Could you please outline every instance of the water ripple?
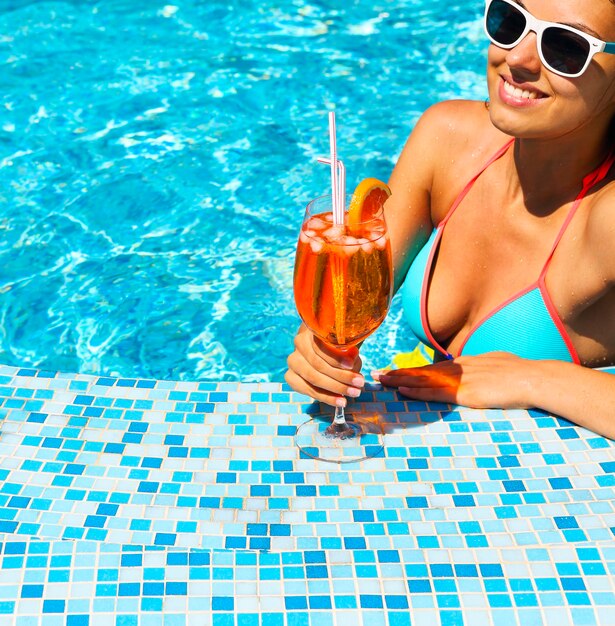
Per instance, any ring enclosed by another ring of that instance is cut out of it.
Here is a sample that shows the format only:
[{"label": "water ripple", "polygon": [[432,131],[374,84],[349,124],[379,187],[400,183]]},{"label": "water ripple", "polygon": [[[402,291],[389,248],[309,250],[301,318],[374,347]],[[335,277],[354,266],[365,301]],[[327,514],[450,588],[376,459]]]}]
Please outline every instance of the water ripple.
[{"label": "water ripple", "polygon": [[[409,131],[423,109],[443,97],[484,97],[483,72],[485,43],[480,29],[479,6],[469,0],[448,7],[445,21],[439,4],[425,0],[355,1],[342,8],[332,0],[211,2],[138,3],[127,0],[14,0],[0,3],[0,67],[3,77],[0,112],[0,361],[10,364],[134,377],[280,380],[298,321],[292,297],[292,267],[294,246],[305,203],[328,188],[327,170],[317,165],[314,158],[327,151],[326,111],[334,106],[338,111],[339,147],[349,174],[349,187],[367,175],[387,179]],[[388,320],[364,348],[368,367],[383,365],[414,341],[402,324],[397,301]]]}]

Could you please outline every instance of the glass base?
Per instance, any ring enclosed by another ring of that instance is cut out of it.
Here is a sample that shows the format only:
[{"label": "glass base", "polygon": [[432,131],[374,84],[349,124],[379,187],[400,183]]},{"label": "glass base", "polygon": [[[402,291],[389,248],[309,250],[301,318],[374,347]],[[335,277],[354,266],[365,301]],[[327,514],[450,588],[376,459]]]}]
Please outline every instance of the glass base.
[{"label": "glass base", "polygon": [[315,459],[338,464],[361,461],[378,455],[383,450],[383,429],[379,422],[372,419],[365,419],[355,413],[346,412],[346,426],[339,426],[332,422],[332,414],[319,413],[299,426],[295,435],[295,442],[302,453]]}]

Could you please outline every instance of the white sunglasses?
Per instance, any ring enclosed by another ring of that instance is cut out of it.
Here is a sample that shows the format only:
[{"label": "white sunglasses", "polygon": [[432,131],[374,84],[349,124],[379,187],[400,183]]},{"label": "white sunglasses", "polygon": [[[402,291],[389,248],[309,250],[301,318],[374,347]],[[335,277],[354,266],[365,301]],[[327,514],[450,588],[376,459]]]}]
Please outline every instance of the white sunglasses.
[{"label": "white sunglasses", "polygon": [[529,31],[536,32],[538,53],[543,65],[552,72],[561,76],[573,78],[579,76],[586,70],[594,55],[600,52],[615,54],[615,42],[605,42],[584,32],[567,25],[538,19],[518,4],[510,0],[487,0],[485,10],[484,25],[487,36],[496,46],[510,50],[526,37]]}]

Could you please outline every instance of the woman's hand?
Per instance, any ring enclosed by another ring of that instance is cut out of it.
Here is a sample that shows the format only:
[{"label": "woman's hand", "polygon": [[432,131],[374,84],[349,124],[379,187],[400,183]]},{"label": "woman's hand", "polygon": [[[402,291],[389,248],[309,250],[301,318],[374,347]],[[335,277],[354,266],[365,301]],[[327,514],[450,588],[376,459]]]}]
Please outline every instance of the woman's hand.
[{"label": "woman's hand", "polygon": [[401,395],[420,400],[457,404],[473,408],[528,408],[534,406],[531,399],[534,395],[533,390],[538,368],[531,367],[538,362],[523,359],[508,353],[495,352],[477,356],[461,356],[455,359],[421,367],[392,370],[385,374],[373,373],[375,377],[386,387],[396,387]]},{"label": "woman's hand", "polygon": [[286,382],[296,391],[332,406],[346,406],[345,396],[356,397],[360,394],[365,381],[360,372],[362,365],[357,348],[351,348],[345,351],[337,350],[325,344],[313,335],[306,326],[302,324],[294,340],[295,350],[287,359],[288,369],[285,376]]}]

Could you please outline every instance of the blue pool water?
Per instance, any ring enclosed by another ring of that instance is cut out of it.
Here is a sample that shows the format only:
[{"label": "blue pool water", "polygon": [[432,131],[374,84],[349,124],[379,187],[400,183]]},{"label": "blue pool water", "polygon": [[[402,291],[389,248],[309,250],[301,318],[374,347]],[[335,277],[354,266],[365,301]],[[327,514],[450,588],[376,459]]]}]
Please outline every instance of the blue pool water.
[{"label": "blue pool water", "polygon": [[[298,321],[292,298],[292,254],[305,203],[327,190],[327,172],[314,158],[327,152],[327,109],[337,110],[339,151],[347,166],[349,189],[364,176],[387,177],[419,113],[436,100],[454,97],[484,98],[485,41],[480,24],[481,3],[465,0],[449,5],[429,0],[353,1],[342,8],[332,0],[280,2],[245,0],[186,0],[172,4],[126,0],[83,1],[1,0],[0,9],[0,363],[76,372],[175,379],[280,380]],[[385,365],[395,352],[409,348],[414,340],[401,324],[397,300],[388,320],[364,348],[368,367]]]}]

